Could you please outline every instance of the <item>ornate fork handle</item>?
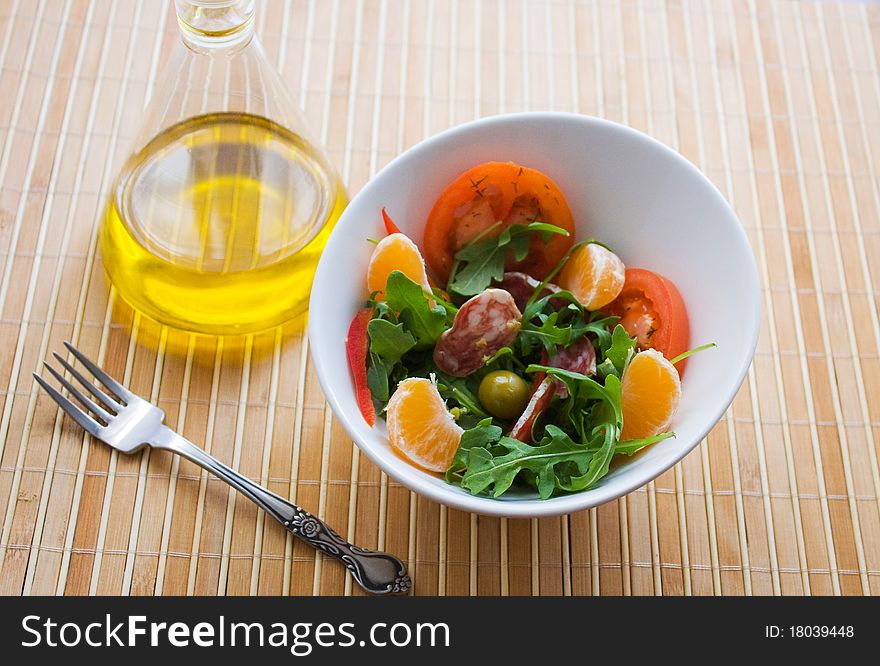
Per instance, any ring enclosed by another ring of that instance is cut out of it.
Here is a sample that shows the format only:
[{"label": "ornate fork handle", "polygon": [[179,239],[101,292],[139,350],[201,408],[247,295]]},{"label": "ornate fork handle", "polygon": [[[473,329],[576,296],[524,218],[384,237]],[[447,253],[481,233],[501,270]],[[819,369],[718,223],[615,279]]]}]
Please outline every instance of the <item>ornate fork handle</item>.
[{"label": "ornate fork handle", "polygon": [[409,591],[411,580],[402,561],[388,553],[360,548],[349,543],[318,518],[259,485],[214,458],[204,451],[170,429],[164,426],[150,444],[154,447],[171,451],[184,457],[217,476],[253,501],[284,525],[294,535],[325,553],[341,561],[360,585],[366,590],[375,594],[397,594]]},{"label": "ornate fork handle", "polygon": [[390,593],[395,594],[407,592],[411,586],[411,581],[404,564],[395,557],[385,552],[373,551],[356,546],[346,541],[325,523],[302,509],[292,506],[294,513],[291,518],[283,523],[291,533],[325,553],[340,560],[360,585],[370,592],[379,594]]}]

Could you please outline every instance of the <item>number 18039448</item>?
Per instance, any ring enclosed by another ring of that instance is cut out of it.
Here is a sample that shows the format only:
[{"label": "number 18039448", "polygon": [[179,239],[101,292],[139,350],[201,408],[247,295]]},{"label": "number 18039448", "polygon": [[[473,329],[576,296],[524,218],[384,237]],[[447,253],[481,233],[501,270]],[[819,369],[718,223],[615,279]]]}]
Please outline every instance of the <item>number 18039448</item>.
[{"label": "number 18039448", "polygon": [[774,625],[767,625],[765,628],[765,638],[854,638],[854,627],[850,625],[791,625],[787,627],[782,627]]}]

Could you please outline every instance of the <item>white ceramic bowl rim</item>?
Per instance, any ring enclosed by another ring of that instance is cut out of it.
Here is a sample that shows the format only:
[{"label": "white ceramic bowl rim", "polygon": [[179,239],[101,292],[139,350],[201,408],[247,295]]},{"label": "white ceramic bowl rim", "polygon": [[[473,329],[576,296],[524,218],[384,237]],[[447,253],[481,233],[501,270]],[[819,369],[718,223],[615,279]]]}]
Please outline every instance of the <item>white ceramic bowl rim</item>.
[{"label": "white ceramic bowl rim", "polygon": [[[706,417],[698,436],[688,437],[690,441],[662,459],[662,463],[651,468],[634,470],[612,485],[599,485],[587,491],[544,500],[527,498],[507,500],[472,495],[453,485],[426,483],[425,473],[412,466],[391,464],[393,452],[380,450],[362,437],[361,430],[367,426],[352,419],[362,420],[360,413],[349,413],[343,408],[331,374],[326,366],[326,354],[345,354],[342,340],[329,340],[318,317],[314,317],[316,300],[332,294],[330,290],[332,269],[325,260],[337,234],[344,230],[346,217],[353,210],[355,201],[370,191],[375,178],[350,202],[333,233],[318,268],[310,309],[309,334],[313,361],[326,399],[348,435],[382,470],[412,490],[430,499],[449,506],[486,515],[514,517],[534,517],[566,514],[599,505],[624,495],[644,485],[673,466],[701,442],[722,416],[734,398],[748,371],[757,342],[761,317],[761,307],[757,269],[748,239],[741,225],[736,223],[734,250],[751,258],[751,266],[742,266],[744,285],[750,290],[751,312],[742,312],[742,319],[746,326],[742,333],[749,354],[743,354],[736,371],[726,382],[728,387],[710,418]],[[638,142],[647,142],[683,167],[717,197],[717,203],[737,219],[723,196],[698,168],[678,153],[659,141],[632,128],[608,120],[579,114],[556,112],[524,112],[490,116],[449,128],[413,146],[389,162],[381,172],[396,170],[401,163],[416,161],[456,135],[499,124],[515,125],[521,122],[552,122],[560,120],[579,123],[623,134]],[[350,376],[342,379],[350,383]]]}]

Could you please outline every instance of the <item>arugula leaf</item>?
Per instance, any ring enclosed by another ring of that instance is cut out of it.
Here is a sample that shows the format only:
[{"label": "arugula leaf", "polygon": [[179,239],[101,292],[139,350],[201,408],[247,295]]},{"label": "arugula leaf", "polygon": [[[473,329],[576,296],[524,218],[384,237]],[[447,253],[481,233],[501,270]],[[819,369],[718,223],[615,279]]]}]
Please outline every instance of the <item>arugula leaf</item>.
[{"label": "arugula leaf", "polygon": [[394,324],[399,323],[395,313],[384,300],[377,300],[374,298],[375,292],[368,303],[368,305],[374,310],[373,319],[385,319]]},{"label": "arugula leaf", "polygon": [[684,352],[669,361],[673,364],[673,365],[695,354],[708,349],[717,347],[717,343],[708,343],[691,349]]},{"label": "arugula leaf", "polygon": [[367,369],[367,378],[368,386],[374,398],[385,405],[389,399],[390,395],[389,376],[393,369],[393,365],[389,368],[380,356],[371,351],[370,354],[370,362]]},{"label": "arugula leaf", "polygon": [[556,234],[568,236],[568,231],[554,225],[540,222],[532,222],[528,224],[518,224],[507,227],[494,237],[484,239],[482,234],[458,251],[455,256],[456,262],[446,289],[462,296],[472,296],[480,293],[490,286],[493,280],[503,279],[504,266],[508,251],[512,252],[516,261],[523,261],[527,255],[532,234],[540,233],[545,242],[549,236]]},{"label": "arugula leaf", "polygon": [[461,480],[461,486],[475,495],[492,488],[492,497],[497,497],[507,491],[521,471],[528,470],[534,473],[538,492],[542,499],[550,498],[558,483],[554,469],[560,463],[571,462],[581,472],[586,470],[592,455],[587,449],[576,443],[562,430],[553,426],[547,426],[546,431],[548,435],[538,446],[532,446],[510,437],[502,437],[497,443],[507,451],[505,455],[495,456],[485,447],[473,447],[468,450],[467,469]]},{"label": "arugula leaf", "polygon": [[391,379],[403,355],[412,349],[416,343],[415,337],[405,329],[403,323],[396,323],[374,316],[367,325],[367,330],[370,342],[369,355],[369,361],[367,369],[367,382],[373,397],[384,405],[390,397]]},{"label": "arugula leaf", "polygon": [[465,431],[462,436],[459,446],[462,449],[467,450],[476,446],[486,447],[497,442],[501,438],[502,430],[499,426],[493,425],[491,418],[486,418],[479,422],[475,427]]},{"label": "arugula leaf", "polygon": [[611,330],[614,324],[619,321],[619,317],[615,316],[607,316],[600,312],[591,313],[589,321],[584,326],[584,334],[590,333],[595,335],[594,346],[599,354],[604,357],[612,342],[612,337]]},{"label": "arugula leaf", "polygon": [[529,373],[543,372],[557,377],[565,383],[573,400],[578,403],[588,399],[598,399],[611,403],[616,413],[621,411],[620,402],[620,380],[613,375],[606,378],[604,386],[590,377],[574,371],[537,364],[530,364],[525,371]]},{"label": "arugula leaf", "polygon": [[646,447],[664,440],[675,437],[675,433],[671,432],[666,432],[648,438],[628,440],[618,442],[615,448],[615,453],[631,456],[642,449]]},{"label": "arugula leaf", "polygon": [[[528,233],[516,233],[511,230],[524,225],[512,225],[499,233],[499,238],[504,241],[504,245],[509,245],[516,261],[520,262],[525,260],[530,249],[531,237]],[[552,235],[556,234],[569,235],[566,231],[554,225],[537,221],[533,221],[526,225],[528,231],[540,233],[544,243],[547,243]],[[509,237],[504,234],[510,234]]]},{"label": "arugula leaf", "polygon": [[[561,312],[565,312],[573,314],[577,313],[583,315],[584,311],[582,306],[574,295],[570,291],[564,290],[560,290],[542,296],[533,301],[529,301],[522,313],[524,321],[529,321],[543,312],[551,301],[565,300],[570,302]],[[538,287],[532,294],[537,293]]]},{"label": "arugula leaf", "polygon": [[445,475],[447,482],[453,482],[456,477],[460,478],[467,465],[468,452],[471,448],[480,447],[487,449],[498,441],[502,434],[501,428],[492,424],[492,418],[486,418],[479,422],[474,427],[467,430],[463,433],[457,450],[452,462],[447,470]]},{"label": "arugula leaf", "polygon": [[[595,381],[591,381],[591,386],[593,385],[597,387],[601,386],[604,390],[603,401],[597,413],[591,415],[592,418],[597,419],[601,417],[601,421],[597,420],[593,423],[595,427],[600,427],[604,422],[615,423],[618,432],[615,435],[615,440],[619,439],[620,432],[623,426],[622,398],[621,389],[621,380],[617,377],[612,375],[605,378],[604,386]],[[603,407],[607,408],[605,414],[601,414]],[[611,409],[611,414],[607,414],[607,409]],[[589,386],[586,390],[590,390]]]},{"label": "arugula leaf", "polygon": [[[583,414],[587,400],[598,399],[600,402],[591,408],[587,420],[592,426],[591,437],[594,441],[601,437],[601,443],[589,460],[589,467],[578,476],[572,476],[566,481],[559,481],[558,488],[568,492],[575,492],[590,487],[607,474],[623,425],[621,398],[621,386],[619,378],[614,375],[606,376],[604,385],[582,374],[553,368],[545,368],[545,371],[556,376],[565,382],[570,392],[569,405],[570,418],[574,423]],[[588,424],[580,423],[579,432],[583,432]]]},{"label": "arugula leaf", "polygon": [[[560,419],[568,420],[582,441],[586,441],[588,431],[594,438],[600,429],[613,429],[611,446],[615,445],[623,426],[623,420],[621,400],[621,386],[619,378],[614,375],[607,376],[602,384],[588,376],[579,373],[557,368],[533,364],[527,368],[527,372],[545,372],[556,377],[565,383],[570,395],[562,404],[558,413]],[[603,451],[607,446],[607,441],[603,446]]]},{"label": "arugula leaf", "polygon": [[562,228],[552,224],[534,220],[525,225],[511,225],[509,228],[513,234],[514,229],[525,226],[527,232],[535,232],[540,233],[543,242],[547,243],[552,235],[559,235],[568,236],[569,232]]},{"label": "arugula leaf", "polygon": [[605,353],[606,360],[611,363],[618,376],[622,376],[624,370],[633,354],[636,343],[636,339],[629,336],[626,330],[622,325],[618,324],[613,330],[611,336],[611,344]]},{"label": "arugula leaf", "polygon": [[382,357],[385,362],[392,365],[399,361],[402,356],[416,345],[416,338],[405,329],[403,323],[394,324],[387,320],[375,318],[369,321],[367,329],[370,340],[370,351]]},{"label": "arugula leaf", "polygon": [[[556,348],[569,346],[591,333],[595,335],[597,349],[607,339],[606,347],[610,345],[610,334],[607,327],[618,320],[601,315],[601,319],[595,319],[597,315],[586,311],[570,291],[561,290],[543,296],[527,304],[523,313],[521,331],[518,337],[519,347],[523,355],[528,355],[541,345],[551,357],[555,354]],[[569,301],[564,306],[560,307],[559,301]]]},{"label": "arugula leaf", "polygon": [[410,370],[423,362],[419,354],[411,353],[419,349],[429,349],[446,327],[446,310],[440,305],[431,306],[428,295],[423,293],[422,288],[399,271],[393,271],[385,288],[387,301],[378,301],[373,294],[369,303],[375,312],[367,327],[370,344],[370,351],[367,369],[367,382],[374,399],[383,404],[387,403],[391,392],[400,380],[409,375]]},{"label": "arugula leaf", "polygon": [[523,319],[519,335],[523,349],[527,350],[539,343],[543,346],[551,357],[555,355],[557,346],[564,347],[571,343],[572,326],[561,327],[557,325],[559,313],[555,312],[548,315],[539,314],[536,318],[540,323],[534,323],[534,319],[530,320]]},{"label": "arugula leaf", "polygon": [[603,434],[603,441],[599,450],[590,458],[589,465],[586,471],[580,475],[571,477],[568,482],[560,483],[560,488],[565,491],[574,492],[586,489],[594,484],[608,473],[609,466],[615,451],[615,444],[620,430],[608,424],[601,428],[596,429]]},{"label": "arugula leaf", "polygon": [[500,251],[496,239],[490,239],[486,241],[465,247],[456,254],[457,270],[448,283],[448,290],[464,296],[470,296],[478,294],[485,290],[493,281],[502,279],[504,271],[505,253]]},{"label": "arugula leaf", "polygon": [[524,261],[528,254],[530,247],[530,238],[524,234],[523,235],[519,235],[512,239],[510,243],[510,248],[514,256],[515,261],[520,262]]},{"label": "arugula leaf", "polygon": [[595,430],[603,433],[602,445],[591,460],[587,472],[581,476],[573,477],[566,483],[560,483],[559,487],[563,490],[574,492],[588,488],[607,474],[610,462],[615,454],[631,455],[648,446],[675,436],[672,432],[663,433],[650,437],[639,439],[619,441],[621,427],[614,427],[608,426],[604,430],[600,427]]},{"label": "arugula leaf", "polygon": [[421,286],[412,281],[401,271],[396,270],[391,272],[386,285],[386,299],[389,306],[395,311],[399,313],[399,318],[409,332],[414,336],[416,343],[413,349],[426,349],[432,347],[446,327],[446,309],[441,305],[437,304],[431,305]]}]

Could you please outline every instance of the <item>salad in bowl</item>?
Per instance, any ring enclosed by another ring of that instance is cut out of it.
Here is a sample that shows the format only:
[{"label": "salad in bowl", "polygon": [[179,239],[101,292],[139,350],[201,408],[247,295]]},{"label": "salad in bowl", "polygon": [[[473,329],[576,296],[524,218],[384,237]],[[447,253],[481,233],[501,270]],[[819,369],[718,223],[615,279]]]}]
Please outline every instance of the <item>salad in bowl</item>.
[{"label": "salad in bowl", "polygon": [[669,428],[681,398],[681,375],[689,355],[710,345],[690,350],[690,329],[686,305],[673,281],[645,268],[631,267],[599,239],[577,238],[575,220],[563,191],[548,175],[527,165],[510,162],[484,162],[469,168],[448,184],[431,208],[421,238],[412,239],[397,228],[391,211],[381,209],[386,236],[363,240],[374,244],[364,277],[364,302],[349,326],[345,347],[359,409],[368,426],[385,418],[390,446],[404,460],[473,494],[498,498],[512,490],[529,490],[543,499],[590,489],[608,473],[614,456],[630,456],[673,435]]},{"label": "salad in bowl", "polygon": [[[659,476],[696,447],[729,407],[748,370],[760,330],[760,294],[757,270],[746,232],[722,195],[692,163],[651,137],[608,120],[567,113],[517,113],[484,118],[449,129],[410,148],[386,165],[353,197],[331,235],[319,263],[310,300],[309,347],[314,370],[337,421],[361,451],[397,484],[450,507],[489,515],[530,518],[571,513],[620,497]],[[720,430],[712,455],[724,455],[726,439],[737,431]],[[710,342],[718,347],[680,360],[682,354]]]}]

